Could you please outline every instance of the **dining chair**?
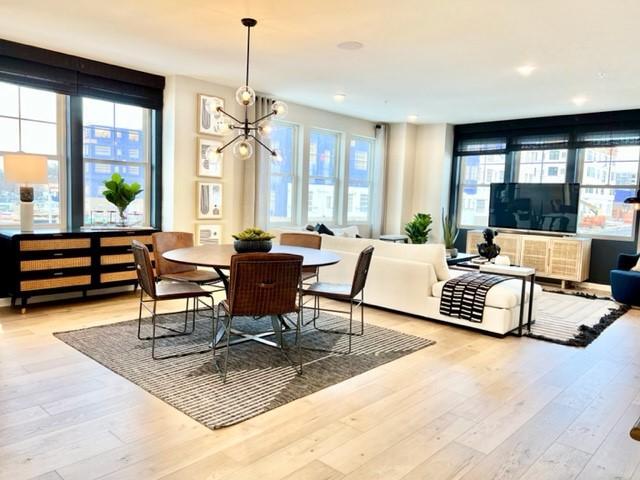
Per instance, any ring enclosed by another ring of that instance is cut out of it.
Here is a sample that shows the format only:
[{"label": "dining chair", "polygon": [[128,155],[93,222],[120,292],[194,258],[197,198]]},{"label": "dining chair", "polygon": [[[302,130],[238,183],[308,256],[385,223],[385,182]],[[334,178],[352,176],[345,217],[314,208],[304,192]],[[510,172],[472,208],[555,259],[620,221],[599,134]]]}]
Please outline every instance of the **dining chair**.
[{"label": "dining chair", "polygon": [[[141,242],[133,239],[132,247],[138,280],[140,287],[140,300],[137,335],[139,340],[152,340],[152,356],[153,360],[179,357],[194,353],[206,353],[210,348],[196,352],[181,353],[162,356],[155,356],[156,340],[166,338],[185,336],[194,333],[196,324],[196,300],[206,298],[210,299],[210,305],[207,305],[213,319],[214,307],[214,301],[211,293],[194,283],[184,282],[167,282],[157,283],[148,248]],[[184,316],[184,324],[182,330],[158,324],[157,303],[160,301],[194,299],[194,305],[192,311],[192,323],[190,331],[188,327],[189,309],[185,309]],[[152,330],[152,335],[147,337],[141,337],[142,311],[143,307],[151,314]],[[167,334],[155,336],[157,328],[172,332]],[[147,304],[152,303],[151,309]]]},{"label": "dining chair", "polygon": [[[298,353],[299,373],[302,373],[302,358],[299,346],[301,334],[300,295],[301,276],[303,257],[298,255],[271,253],[247,253],[232,256],[230,266],[230,281],[228,298],[218,303],[213,328],[213,363],[226,383],[230,350],[230,339],[233,319],[240,316],[256,319],[267,316],[271,317],[273,329],[277,341],[272,345],[281,349],[289,362],[295,367],[288,354],[284,338],[282,316],[296,313],[295,332],[296,346]],[[223,368],[218,363],[216,339],[220,321],[222,321],[226,338]]]},{"label": "dining chair", "polygon": [[[280,235],[280,245],[301,247],[320,250],[322,243],[322,236],[320,235],[305,233],[285,232]],[[303,285],[309,285],[312,283],[319,281],[319,267],[302,267],[302,279]],[[318,309],[319,305],[319,301],[318,297],[314,297],[314,319],[317,319],[319,314]],[[306,325],[304,321],[302,325]]]},{"label": "dining chair", "polygon": [[[189,282],[213,287],[212,291],[215,292],[225,291],[224,286],[220,277],[216,272],[199,269],[193,265],[182,264],[168,260],[163,256],[167,251],[183,248],[188,248],[194,246],[193,234],[188,232],[156,232],[152,234],[152,242],[154,253],[157,279],[176,282]],[[189,298],[187,298],[186,310],[189,310]]]},{"label": "dining chair", "polygon": [[[352,349],[352,335],[364,335],[364,290],[374,250],[374,246],[367,246],[359,255],[351,284],[342,284],[322,282],[316,282],[309,286],[304,288],[302,293],[303,297],[308,295],[316,297],[317,299],[324,298],[334,300],[349,302],[349,311],[343,310],[330,309],[318,307],[318,311],[349,314],[349,332],[319,328],[317,325],[317,318],[314,311],[313,325],[315,329],[327,333],[348,335],[348,352],[340,352],[330,351],[333,353],[351,353]],[[360,333],[353,333],[353,314],[354,308],[360,308]]]}]

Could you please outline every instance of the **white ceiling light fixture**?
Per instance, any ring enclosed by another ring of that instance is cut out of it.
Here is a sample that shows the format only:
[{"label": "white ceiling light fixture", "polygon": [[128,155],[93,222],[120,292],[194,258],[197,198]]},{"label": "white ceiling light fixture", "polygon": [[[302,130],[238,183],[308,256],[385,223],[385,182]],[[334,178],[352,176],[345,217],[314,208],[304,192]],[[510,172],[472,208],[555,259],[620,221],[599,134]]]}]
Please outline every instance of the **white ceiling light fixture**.
[{"label": "white ceiling light fixture", "polygon": [[356,41],[345,41],[338,44],[337,43],[337,47],[340,49],[347,50],[352,50],[350,51],[362,49],[364,46],[364,44],[360,42]]},{"label": "white ceiling light fixture", "polygon": [[256,134],[266,138],[271,131],[270,118],[274,116],[281,118],[286,115],[288,108],[284,102],[278,101],[273,102],[270,112],[253,121],[249,121],[248,108],[255,103],[256,96],[255,92],[249,85],[250,32],[251,28],[256,26],[257,20],[250,18],[244,18],[240,21],[247,29],[246,69],[245,84],[237,89],[235,97],[237,102],[245,108],[244,120],[237,119],[218,106],[215,113],[218,118],[223,115],[235,123],[226,124],[226,130],[240,132],[237,136],[216,150],[218,154],[232,144],[234,157],[241,160],[249,159],[254,154],[254,148],[250,141],[252,139],[270,152],[273,157],[277,157],[277,151],[268,146],[259,139]]},{"label": "white ceiling light fixture", "polygon": [[342,93],[338,93],[333,96],[334,101],[338,103],[343,103],[346,98],[346,94]]},{"label": "white ceiling light fixture", "polygon": [[410,115],[409,114],[407,118],[409,122],[414,123],[417,121],[418,117],[417,115],[413,114]]},{"label": "white ceiling light fixture", "polygon": [[520,66],[516,68],[516,70],[521,76],[526,77],[530,76],[537,68],[535,65],[527,64]]},{"label": "white ceiling light fixture", "polygon": [[572,103],[577,106],[581,106],[585,104],[588,100],[587,96],[579,95],[577,96],[576,96],[571,99]]}]

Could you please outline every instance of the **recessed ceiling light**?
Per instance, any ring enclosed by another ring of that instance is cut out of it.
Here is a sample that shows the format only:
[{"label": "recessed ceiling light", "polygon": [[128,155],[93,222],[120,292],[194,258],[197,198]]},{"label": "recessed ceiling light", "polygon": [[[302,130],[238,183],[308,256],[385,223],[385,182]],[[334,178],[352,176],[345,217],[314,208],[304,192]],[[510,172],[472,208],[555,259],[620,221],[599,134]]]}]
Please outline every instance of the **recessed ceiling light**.
[{"label": "recessed ceiling light", "polygon": [[526,77],[531,75],[537,68],[536,66],[530,64],[526,64],[520,66],[516,68],[516,70],[521,76],[525,76]]},{"label": "recessed ceiling light", "polygon": [[580,106],[586,103],[588,99],[587,98],[587,97],[579,95],[572,98],[571,100],[576,106]]},{"label": "recessed ceiling light", "polygon": [[340,103],[342,103],[346,98],[346,94],[342,93],[338,93],[333,96],[335,102]]},{"label": "recessed ceiling light", "polygon": [[414,114],[410,115],[409,114],[407,118],[409,122],[416,122],[418,118],[418,116]]},{"label": "recessed ceiling light", "polygon": [[597,73],[597,77],[602,80],[607,78],[607,73],[602,71],[601,71]]},{"label": "recessed ceiling light", "polygon": [[364,47],[363,43],[356,41],[345,41],[338,44],[337,47],[344,50],[358,50]]}]

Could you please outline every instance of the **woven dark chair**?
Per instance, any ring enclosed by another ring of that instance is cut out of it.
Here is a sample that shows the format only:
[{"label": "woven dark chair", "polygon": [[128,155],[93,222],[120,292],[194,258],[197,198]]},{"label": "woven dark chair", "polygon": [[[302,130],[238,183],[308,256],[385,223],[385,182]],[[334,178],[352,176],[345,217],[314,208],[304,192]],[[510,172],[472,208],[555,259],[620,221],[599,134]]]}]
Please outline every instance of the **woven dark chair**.
[{"label": "woven dark chair", "polygon": [[[303,289],[303,297],[309,295],[319,298],[324,298],[341,301],[349,302],[349,311],[322,308],[318,307],[319,311],[349,314],[349,331],[347,332],[319,328],[316,323],[317,319],[314,312],[313,326],[318,330],[329,333],[348,335],[348,352],[332,352],[335,353],[351,353],[352,347],[352,335],[364,335],[364,290],[374,250],[374,246],[367,246],[359,255],[354,274],[352,284],[340,284],[321,282],[317,282]],[[353,332],[353,315],[354,307],[360,309],[360,318],[361,328],[359,334]]]},{"label": "woven dark chair", "polygon": [[[213,330],[213,361],[223,380],[226,381],[232,324],[235,316],[257,317],[271,316],[273,328],[277,343],[262,341],[283,351],[289,362],[293,364],[287,352],[282,331],[281,317],[288,314],[295,313],[297,317],[296,323],[296,348],[298,349],[299,373],[302,369],[302,359],[300,350],[301,318],[298,305],[303,257],[298,255],[259,253],[235,254],[231,260],[230,271],[231,273],[228,298],[218,304]],[[224,365],[221,369],[216,356],[216,338],[221,312],[225,312],[223,322],[226,338],[226,349],[224,353]]]},{"label": "woven dark chair", "polygon": [[[145,245],[137,240],[133,240],[132,247],[140,289],[140,299],[137,336],[141,340],[152,340],[152,359],[174,358],[194,353],[201,353],[209,351],[209,347],[203,351],[174,354],[160,357],[155,354],[155,344],[157,339],[183,336],[192,334],[195,330],[196,312],[197,299],[209,298],[211,314],[213,318],[213,299],[210,293],[195,283],[177,282],[157,283],[150,257],[149,251]],[[178,300],[181,299],[194,299],[192,313],[192,323],[190,331],[188,327],[189,308],[185,310],[184,325],[181,331],[170,327],[157,324],[158,315],[156,313],[157,301]],[[152,328],[152,335],[148,337],[141,337],[142,311],[143,307],[151,314]],[[156,327],[173,333],[156,336]],[[151,308],[147,307],[148,302],[152,304]]]},{"label": "woven dark chair", "polygon": [[[308,248],[320,250],[322,243],[322,236],[320,235],[303,233],[288,232],[280,234],[280,245],[292,246]],[[309,286],[313,283],[319,281],[319,267],[303,267],[302,272],[302,277],[303,285]],[[314,307],[314,319],[317,319],[319,315],[318,306],[319,308],[319,301],[318,297],[313,297]],[[304,321],[302,325],[306,325]]]}]

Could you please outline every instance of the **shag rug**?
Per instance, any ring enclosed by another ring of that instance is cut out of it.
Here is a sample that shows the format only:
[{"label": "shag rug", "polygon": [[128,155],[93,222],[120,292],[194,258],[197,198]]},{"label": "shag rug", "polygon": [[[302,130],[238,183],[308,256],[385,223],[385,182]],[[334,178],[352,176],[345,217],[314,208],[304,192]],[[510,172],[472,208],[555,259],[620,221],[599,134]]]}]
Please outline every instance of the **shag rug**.
[{"label": "shag rug", "polygon": [[544,291],[536,300],[536,319],[528,336],[537,339],[570,346],[585,347],[593,341],[610,325],[629,310],[628,306],[621,305],[608,298],[580,292],[552,291]]},{"label": "shag rug", "polygon": [[[434,344],[431,340],[372,325],[365,325],[365,336],[353,336],[352,354],[338,354],[303,350],[303,375],[298,375],[280,350],[253,341],[230,346],[228,379],[224,384],[213,366],[211,352],[154,361],[151,356],[151,342],[137,340],[137,319],[113,324],[53,334],[59,339],[198,421],[211,429],[230,426],[330,386]],[[199,317],[194,335],[159,340],[156,344],[156,356],[207,349],[212,335],[211,318]],[[310,325],[303,328],[302,345],[307,347],[346,351],[348,336],[319,332]],[[232,327],[245,331],[257,333],[271,330],[271,319],[235,318]],[[317,326],[327,329],[345,329],[349,324],[344,318],[322,314]],[[180,314],[162,315],[161,323],[176,328],[182,328],[184,316]],[[150,335],[150,319],[143,319],[143,336]],[[295,334],[290,331],[283,336],[289,345],[294,344]],[[359,326],[359,322],[354,321],[354,332]],[[297,354],[291,353],[292,360],[297,360]],[[224,351],[217,348],[217,355]]]}]

